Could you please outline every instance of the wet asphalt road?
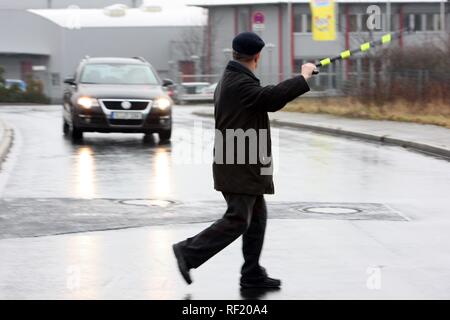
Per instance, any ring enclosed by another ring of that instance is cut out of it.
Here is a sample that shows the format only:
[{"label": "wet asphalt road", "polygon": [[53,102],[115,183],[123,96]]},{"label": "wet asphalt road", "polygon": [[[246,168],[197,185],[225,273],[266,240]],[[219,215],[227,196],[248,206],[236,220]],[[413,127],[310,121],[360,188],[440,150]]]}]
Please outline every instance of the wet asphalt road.
[{"label": "wet asphalt road", "polygon": [[[15,129],[16,135],[13,150],[0,175],[0,191],[2,197],[7,198],[142,198],[172,200],[184,202],[208,200],[222,201],[221,195],[213,190],[211,165],[213,121],[190,114],[196,107],[176,107],[174,111],[174,131],[171,145],[159,145],[156,137],[154,143],[144,143],[141,134],[108,134],[86,133],[83,143],[75,144],[61,135],[61,111],[59,106],[7,107],[0,108],[0,117]],[[375,202],[388,203],[399,207],[404,214],[413,216],[431,213],[422,210],[432,210],[437,214],[443,214],[442,209],[447,207],[450,176],[450,162],[407,151],[402,148],[369,143],[288,129],[274,129],[275,149],[274,153],[276,170],[275,180],[276,194],[267,198],[274,201],[361,202]]]},{"label": "wet asphalt road", "polygon": [[[157,137],[152,143],[144,142],[140,134],[86,134],[83,143],[74,144],[62,136],[61,109],[57,106],[1,106],[0,117],[16,130],[15,144],[0,173],[0,223],[2,262],[0,266],[0,298],[67,298],[244,299],[237,289],[240,255],[239,242],[234,243],[204,267],[195,270],[195,286],[186,287],[178,277],[170,249],[172,243],[199,231],[207,225],[193,223],[212,221],[223,213],[224,205],[221,195],[212,189],[211,157],[213,120],[192,116],[192,111],[202,107],[176,107],[174,111],[174,132],[171,145],[159,145]],[[273,274],[286,280],[283,291],[265,296],[272,299],[331,298],[446,298],[450,296],[449,251],[450,203],[448,195],[450,180],[450,162],[395,147],[281,128],[275,130],[276,195],[268,196],[270,217],[263,261]],[[371,203],[380,204],[381,213],[365,217],[340,216],[336,214],[303,214],[304,221],[296,217],[295,209],[302,203],[317,203],[359,203],[369,208]],[[376,291],[366,289],[366,268],[371,266],[383,267],[383,290]],[[135,199],[152,199],[155,207],[120,207],[120,200],[131,201]],[[81,269],[82,285],[80,290],[70,289],[70,280]],[[146,228],[86,233],[82,231],[117,229],[150,225]],[[224,281],[211,286],[218,273]],[[42,237],[62,233],[67,235]]]}]

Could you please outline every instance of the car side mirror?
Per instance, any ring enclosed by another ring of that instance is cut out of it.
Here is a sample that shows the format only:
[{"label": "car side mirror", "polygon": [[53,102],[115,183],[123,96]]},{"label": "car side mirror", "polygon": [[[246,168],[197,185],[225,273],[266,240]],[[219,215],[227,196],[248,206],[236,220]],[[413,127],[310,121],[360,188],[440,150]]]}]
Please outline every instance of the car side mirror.
[{"label": "car side mirror", "polygon": [[67,84],[72,85],[76,85],[75,80],[74,78],[70,77],[65,79],[64,78],[64,83]]},{"label": "car side mirror", "polygon": [[167,87],[172,86],[175,84],[174,81],[173,81],[169,79],[164,79],[162,85],[163,87]]}]

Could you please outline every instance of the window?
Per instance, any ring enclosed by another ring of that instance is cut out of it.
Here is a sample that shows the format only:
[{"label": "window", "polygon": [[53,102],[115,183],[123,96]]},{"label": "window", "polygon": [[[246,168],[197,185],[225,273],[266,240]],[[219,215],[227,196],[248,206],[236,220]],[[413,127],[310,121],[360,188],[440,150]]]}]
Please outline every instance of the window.
[{"label": "window", "polygon": [[419,31],[423,30],[422,21],[422,15],[420,14],[415,14],[414,17],[414,30]]},{"label": "window", "polygon": [[336,17],[337,31],[341,32],[345,32],[345,15],[343,14],[338,14],[340,15],[336,15]]},{"label": "window", "polygon": [[399,30],[400,28],[400,14],[397,13],[393,15],[391,21],[392,22],[391,26],[391,30]]},{"label": "window", "polygon": [[305,32],[312,32],[312,23],[311,14],[310,16],[309,14],[304,16],[304,20],[307,20],[305,21],[306,23],[306,27]]},{"label": "window", "polygon": [[250,31],[250,21],[249,12],[246,10],[240,10],[239,13],[239,19],[238,26],[239,32]]},{"label": "window", "polygon": [[426,17],[425,30],[430,31],[439,31],[441,27],[441,25],[440,14],[434,14],[430,13],[432,14],[426,14]]},{"label": "window", "polygon": [[51,73],[51,78],[52,86],[59,86],[60,84],[60,74],[58,73]]},{"label": "window", "polygon": [[352,14],[348,16],[348,22],[349,32],[354,32],[358,31],[358,17],[359,16]]},{"label": "window", "polygon": [[433,14],[425,14],[425,28],[423,28],[427,31],[432,31],[434,29],[433,22]]},{"label": "window", "polygon": [[409,28],[412,30],[419,31],[423,30],[422,15],[420,14],[405,14],[403,18],[404,19],[403,24],[403,25],[405,28]]},{"label": "window", "polygon": [[[397,24],[397,15],[399,14],[392,14],[388,17],[386,14],[382,14],[382,22],[383,28],[385,31],[389,31],[388,28],[389,27],[390,27],[390,31],[394,30],[398,30],[399,28]],[[389,26],[388,24],[389,21]]]},{"label": "window", "polygon": [[294,32],[302,32],[302,24],[303,20],[302,18],[303,14],[297,13],[295,13],[294,16]]},{"label": "window", "polygon": [[312,32],[311,19],[311,14],[295,13],[294,18],[294,32],[306,32],[308,33]]},{"label": "window", "polygon": [[402,23],[404,28],[411,28],[411,24],[410,15],[408,14],[404,14],[403,17],[403,21]]},{"label": "window", "polygon": [[440,14],[434,14],[433,17],[434,15],[434,20],[433,22],[434,26],[434,30],[439,31],[440,31],[442,27],[441,26],[441,19]]},{"label": "window", "polygon": [[428,13],[422,15],[422,23],[419,24],[419,27],[424,27],[421,29],[417,29],[417,24],[415,30],[436,31],[440,31],[441,29],[441,17],[439,13]]}]

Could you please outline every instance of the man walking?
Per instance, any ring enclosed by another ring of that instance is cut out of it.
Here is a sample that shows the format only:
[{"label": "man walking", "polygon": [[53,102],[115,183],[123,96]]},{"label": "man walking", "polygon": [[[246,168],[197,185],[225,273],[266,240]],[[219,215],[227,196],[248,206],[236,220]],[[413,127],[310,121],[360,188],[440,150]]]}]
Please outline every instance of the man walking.
[{"label": "man walking", "polygon": [[[214,188],[222,193],[227,203],[227,210],[223,217],[195,236],[173,245],[173,248],[181,274],[188,284],[192,283],[189,270],[198,267],[242,235],[243,239],[242,249],[244,258],[244,263],[241,269],[240,285],[244,288],[277,288],[281,286],[281,280],[270,278],[264,268],[258,264],[263,245],[267,216],[264,194],[273,194],[270,124],[267,112],[274,112],[280,110],[289,102],[310,90],[306,80],[310,78],[316,67],[310,63],[303,65],[300,75],[282,82],[275,86],[262,87],[254,74],[260,59],[261,51],[266,44],[257,34],[250,32],[245,32],[236,36],[233,41],[233,61],[229,62],[214,94],[215,112],[215,153],[213,166]],[[238,153],[244,149],[243,155]]]}]

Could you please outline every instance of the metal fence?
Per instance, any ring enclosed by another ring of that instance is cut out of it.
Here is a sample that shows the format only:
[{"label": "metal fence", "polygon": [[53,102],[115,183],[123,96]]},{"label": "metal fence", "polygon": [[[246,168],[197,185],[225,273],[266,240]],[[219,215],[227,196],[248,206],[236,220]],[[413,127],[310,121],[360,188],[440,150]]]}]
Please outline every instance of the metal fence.
[{"label": "metal fence", "polygon": [[[390,71],[382,70],[375,72],[351,72],[345,73],[339,68],[332,69],[323,69],[319,74],[314,76],[309,82],[311,89],[311,94],[323,96],[347,95],[352,96],[362,95],[382,97],[385,99],[399,97],[409,100],[414,99],[429,99],[437,97],[445,98],[446,97],[450,98],[450,73],[446,72],[439,72],[427,70],[412,70]],[[197,82],[213,84],[220,80],[221,74],[199,75],[187,75],[179,74],[176,83]],[[271,84],[275,84],[284,79],[288,78],[288,76],[275,73],[271,74],[265,73],[258,73],[256,77],[260,78],[263,85]]]},{"label": "metal fence", "polygon": [[447,100],[450,105],[450,74],[446,72],[441,72],[426,70],[400,70],[402,71],[378,72],[366,72],[353,75],[341,83],[339,90],[343,95],[358,96],[366,96],[367,98],[381,101],[392,100],[399,98],[408,101],[420,102],[437,100],[435,99]]}]

